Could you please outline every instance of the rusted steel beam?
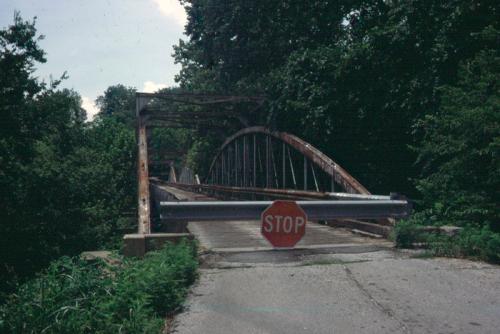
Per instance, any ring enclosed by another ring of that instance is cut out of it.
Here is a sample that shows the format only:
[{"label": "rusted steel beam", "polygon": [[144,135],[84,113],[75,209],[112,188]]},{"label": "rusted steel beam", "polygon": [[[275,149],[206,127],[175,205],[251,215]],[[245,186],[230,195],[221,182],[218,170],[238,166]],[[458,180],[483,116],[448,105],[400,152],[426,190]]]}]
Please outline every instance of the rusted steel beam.
[{"label": "rusted steel beam", "polygon": [[187,112],[173,111],[158,109],[150,110],[152,109],[146,109],[140,114],[150,116],[151,118],[162,117],[185,117],[216,118],[220,117],[221,118],[231,116],[235,117],[238,114],[234,112],[226,112],[222,111],[218,112],[205,111],[195,112]]},{"label": "rusted steel beam", "polygon": [[142,117],[139,116],[138,125],[138,216],[139,220],[138,225],[138,234],[149,234],[151,230],[150,221],[150,199],[149,186],[148,163],[148,158],[146,125]]},{"label": "rusted steel beam", "polygon": [[300,199],[332,199],[332,196],[328,193],[304,191],[300,190],[283,189],[265,188],[241,187],[236,187],[215,185],[201,184],[196,186],[188,184],[173,183],[169,182],[168,185],[182,189],[196,192],[204,190],[207,191],[215,191],[234,194],[249,194],[267,196],[277,198]]},{"label": "rusted steel beam", "polygon": [[203,122],[203,123],[198,121],[194,122],[176,122],[163,120],[152,120],[146,124],[148,128],[171,128],[192,129],[196,129],[201,125],[206,127],[215,128],[219,128],[223,129],[227,127],[222,124],[214,122]]},{"label": "rusted steel beam", "polygon": [[264,102],[266,97],[260,96],[243,96],[221,95],[200,94],[186,93],[136,93],[136,96],[139,97],[150,100],[153,99],[159,99],[173,102],[177,102],[186,104],[201,105],[207,105],[227,103],[237,103],[248,102],[260,104]]},{"label": "rusted steel beam", "polygon": [[[188,104],[207,105],[215,105],[223,103],[237,103],[248,102],[253,103],[260,107],[265,99],[263,96],[236,96],[186,93],[136,93],[137,140],[138,148],[138,232],[142,234],[147,234],[151,232],[151,216],[148,162],[148,143],[147,132],[148,128],[158,127],[181,128],[196,128],[201,125],[215,128],[224,126],[212,122],[213,118],[226,117],[229,115],[235,115],[235,113],[227,111],[217,112],[208,111],[196,113],[167,111],[157,115],[160,108],[147,107],[154,99],[159,99]],[[171,178],[176,181],[175,169],[171,166]]]},{"label": "rusted steel beam", "polygon": [[210,169],[213,168],[214,162],[218,155],[234,140],[239,137],[251,134],[263,134],[267,136],[271,136],[279,139],[298,151],[327,174],[334,178],[335,182],[339,184],[349,193],[369,194],[371,193],[352,176],[334,161],[310,144],[295,136],[287,133],[271,131],[264,127],[257,126],[243,129],[227,139],[217,153],[215,158],[212,162]]},{"label": "rusted steel beam", "polygon": [[[156,117],[150,117],[149,121],[152,122],[169,122],[180,123],[193,124],[195,121],[197,124],[204,123],[219,122],[222,120],[220,119],[216,119],[215,117],[205,118],[185,116],[169,117],[171,116],[158,116]],[[222,119],[226,120],[228,116],[226,116]]]}]

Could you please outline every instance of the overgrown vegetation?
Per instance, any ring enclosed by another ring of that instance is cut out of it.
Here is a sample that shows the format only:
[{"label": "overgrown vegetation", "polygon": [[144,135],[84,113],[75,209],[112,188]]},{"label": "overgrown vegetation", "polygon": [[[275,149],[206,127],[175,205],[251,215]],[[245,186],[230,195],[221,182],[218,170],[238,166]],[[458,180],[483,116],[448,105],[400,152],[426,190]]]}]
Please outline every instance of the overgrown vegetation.
[{"label": "overgrown vegetation", "polygon": [[471,225],[467,225],[454,236],[425,231],[425,226],[420,224],[414,220],[400,222],[396,227],[393,234],[396,245],[403,248],[423,247],[427,249],[426,255],[473,258],[494,263],[500,263],[500,234],[495,232],[488,226],[480,228]]},{"label": "overgrown vegetation", "polygon": [[[500,121],[499,57],[500,45],[499,2],[494,0],[322,1],[181,0],[187,10],[186,40],[175,46],[174,58],[183,67],[177,78],[180,87],[170,90],[221,94],[266,95],[267,103],[257,111],[238,105],[233,106],[248,125],[264,125],[302,137],[336,160],[374,193],[400,192],[417,199],[417,212],[411,222],[418,225],[455,225],[466,227],[456,240],[433,242],[437,253],[447,253],[439,245],[449,245],[449,254],[482,258],[497,262],[500,227]],[[110,87],[97,100],[100,112],[94,121],[88,123],[77,92],[57,88],[62,78],[49,83],[40,82],[34,74],[36,66],[46,60],[34,22],[25,21],[16,13],[13,25],[0,29],[0,246],[0,292],[8,291],[58,257],[115,245],[125,229],[131,227],[136,208],[135,185],[134,88],[118,85]],[[152,147],[183,151],[174,153],[176,164],[187,162],[203,178],[217,145],[241,126],[236,120],[226,119],[210,128],[201,125],[192,130],[162,130],[155,133]],[[177,107],[181,111],[200,106]]]},{"label": "overgrown vegetation", "polygon": [[160,333],[165,323],[165,316],[180,309],[188,288],[196,279],[197,262],[195,245],[189,242],[184,242],[177,245],[169,245],[160,251],[148,253],[143,260],[117,258],[121,264],[111,265],[102,261],[88,262],[76,257],[64,257],[51,263],[49,267],[32,280],[22,284],[0,309],[0,333]]},{"label": "overgrown vegetation", "polygon": [[107,95],[100,99],[102,104],[101,113],[94,122],[85,122],[86,116],[79,96],[75,91],[57,88],[59,81],[48,84],[38,81],[33,73],[37,63],[45,62],[44,53],[38,46],[39,37],[34,22],[23,21],[17,13],[12,25],[0,31],[0,112],[1,116],[0,147],[0,236],[0,300],[3,292],[8,292],[18,280],[23,280],[47,265],[52,260],[63,255],[75,255],[84,250],[94,250],[116,245],[125,228],[132,226],[131,218],[135,217],[135,131],[128,120],[117,117],[108,111]]},{"label": "overgrown vegetation", "polygon": [[[498,52],[490,50],[484,50],[471,60],[463,63],[459,69],[457,84],[441,87],[442,99],[440,112],[435,115],[427,115],[418,125],[426,131],[420,145],[414,149],[419,153],[419,162],[422,166],[423,176],[417,180],[416,184],[422,195],[422,208],[409,222],[400,224],[396,230],[396,243],[403,247],[411,247],[414,242],[427,244],[434,254],[448,256],[474,257],[493,262],[500,262],[500,182],[500,87],[498,78],[500,74],[500,58]],[[466,227],[454,238],[419,232],[420,225],[453,225]],[[491,30],[484,34],[493,34]]]},{"label": "overgrown vegetation", "polygon": [[[250,1],[182,0],[188,12],[187,41],[181,41],[175,48],[175,56],[182,69],[177,79],[182,88],[194,91],[209,91],[267,95],[267,105],[254,116],[255,122],[295,134],[311,143],[336,160],[373,193],[400,192],[417,200],[416,214],[411,223],[423,225],[455,225],[466,227],[456,241],[434,242],[436,253],[447,253],[439,245],[448,244],[452,255],[475,256],[494,261],[499,251],[497,241],[500,230],[500,53],[500,2],[491,0],[469,1],[410,0],[406,1]],[[208,162],[199,154],[191,154],[195,166],[206,166]],[[399,231],[403,233],[408,226],[400,226]]]}]

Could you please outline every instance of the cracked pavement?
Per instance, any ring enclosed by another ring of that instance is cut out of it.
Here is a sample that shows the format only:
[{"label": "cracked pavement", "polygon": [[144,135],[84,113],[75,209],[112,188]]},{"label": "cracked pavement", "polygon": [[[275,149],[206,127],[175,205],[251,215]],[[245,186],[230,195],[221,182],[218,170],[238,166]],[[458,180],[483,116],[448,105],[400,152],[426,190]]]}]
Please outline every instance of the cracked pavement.
[{"label": "cracked pavement", "polygon": [[[275,251],[259,242],[252,244],[247,240],[257,239],[249,223],[243,230],[252,233],[244,242],[228,238],[226,248],[223,238],[213,239],[199,226],[191,225],[192,231],[198,238],[204,250],[199,280],[193,287],[183,312],[176,316],[169,332],[182,334],[193,333],[217,334],[234,333],[450,333],[497,333],[500,326],[500,267],[483,263],[457,259],[424,258],[415,253],[395,251],[386,242],[356,237],[349,238],[346,230],[332,229],[331,233],[340,235],[336,243],[327,244],[324,232],[319,243],[310,240],[299,249]],[[240,225],[238,238],[245,238]]]}]

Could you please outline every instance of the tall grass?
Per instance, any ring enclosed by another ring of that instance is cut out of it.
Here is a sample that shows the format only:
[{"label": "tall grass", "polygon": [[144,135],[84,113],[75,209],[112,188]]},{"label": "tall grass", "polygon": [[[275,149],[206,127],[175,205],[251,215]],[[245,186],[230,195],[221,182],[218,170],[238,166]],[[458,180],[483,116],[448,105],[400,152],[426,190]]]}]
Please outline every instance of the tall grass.
[{"label": "tall grass", "polygon": [[169,245],[160,251],[149,253],[143,260],[131,259],[122,259],[121,264],[112,266],[102,261],[90,262],[77,258],[64,257],[54,262],[36,278],[18,287],[15,293],[9,296],[6,303],[0,307],[0,333],[158,333],[162,330],[165,316],[179,309],[186,295],[189,286],[196,279],[197,263],[195,246],[188,242],[177,245]]}]

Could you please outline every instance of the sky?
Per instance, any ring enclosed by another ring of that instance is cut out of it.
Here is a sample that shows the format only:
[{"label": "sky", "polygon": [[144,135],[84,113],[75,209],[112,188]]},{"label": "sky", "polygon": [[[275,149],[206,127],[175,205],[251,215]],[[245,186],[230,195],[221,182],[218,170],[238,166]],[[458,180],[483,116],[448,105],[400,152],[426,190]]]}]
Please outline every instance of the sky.
[{"label": "sky", "polygon": [[174,44],[184,37],[183,33],[186,20],[185,10],[177,0],[0,0],[0,28],[4,28],[13,23],[14,10],[18,10],[25,21],[37,17],[36,28],[46,38],[39,43],[46,53],[47,63],[37,65],[36,75],[49,83],[51,75],[56,80],[66,71],[69,78],[62,83],[61,87],[75,89],[80,95],[90,120],[97,111],[93,101],[110,86],[118,84],[135,87],[140,91],[152,92],[158,89],[175,85],[174,76],[180,71],[180,65],[176,65],[172,56]]}]

